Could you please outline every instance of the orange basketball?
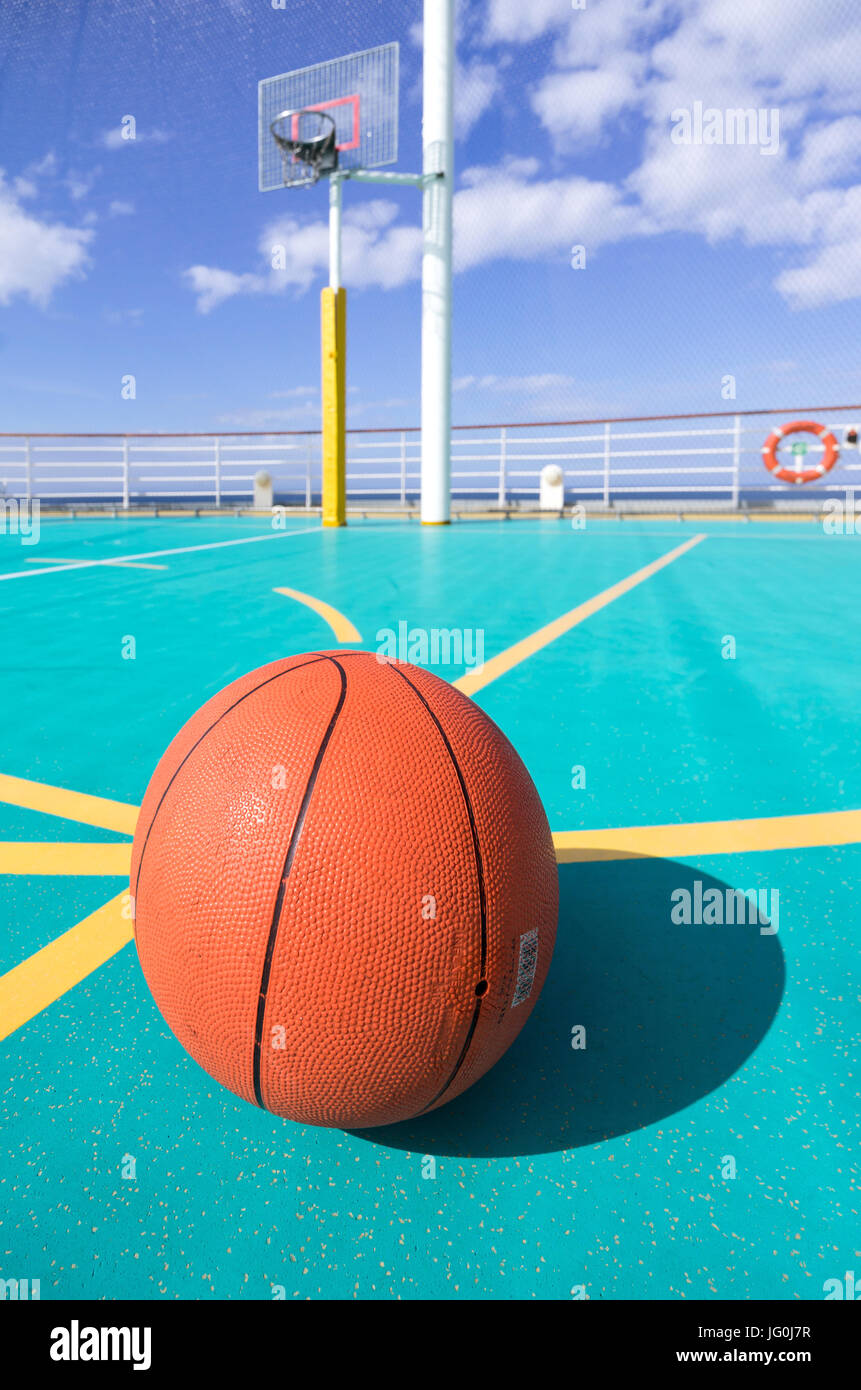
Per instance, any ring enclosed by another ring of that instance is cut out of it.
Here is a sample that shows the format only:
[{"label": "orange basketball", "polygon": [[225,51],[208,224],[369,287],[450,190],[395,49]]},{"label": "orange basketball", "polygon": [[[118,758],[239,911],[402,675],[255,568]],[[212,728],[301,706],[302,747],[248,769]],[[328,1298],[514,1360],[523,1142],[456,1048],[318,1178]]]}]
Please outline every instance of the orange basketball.
[{"label": "orange basketball", "polygon": [[558,900],[556,864],[548,822],[530,776],[509,741],[477,705],[439,678],[421,669],[358,651],[293,656],[248,674],[211,699],[176,736],[157,767],[145,797],[134,841],[131,876],[136,942],[142,967],[157,1004],[178,1040],[209,1074],[244,1099],[297,1122],[343,1127],[381,1126],[431,1110],[466,1090],[494,1064],[521,1030],[543,985],[554,945]]}]

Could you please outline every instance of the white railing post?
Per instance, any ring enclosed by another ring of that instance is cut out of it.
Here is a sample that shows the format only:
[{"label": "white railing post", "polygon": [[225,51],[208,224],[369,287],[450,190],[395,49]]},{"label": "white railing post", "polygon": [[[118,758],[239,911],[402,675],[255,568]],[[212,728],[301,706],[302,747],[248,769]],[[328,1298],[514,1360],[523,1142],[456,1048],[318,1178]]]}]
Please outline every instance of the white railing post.
[{"label": "white railing post", "polygon": [[400,435],[400,502],[402,507],[406,508],[407,459],[406,436],[406,432],[402,431]]},{"label": "white railing post", "polygon": [[214,484],[215,506],[220,508],[221,502],[221,449],[220,436],[214,436]]},{"label": "white railing post", "polygon": [[32,466],[31,443],[29,435],[25,441],[25,477],[26,499],[29,508],[32,498]]},{"label": "white railing post", "polygon": [[611,427],[610,422],[605,422],[604,429],[604,467],[603,490],[604,504],[605,508],[609,508],[610,504],[610,479],[611,457]]},{"label": "white railing post", "polygon": [[504,426],[500,428],[500,436],[499,474],[498,487],[498,505],[504,508],[507,504],[507,430]]},{"label": "white railing post", "polygon": [[128,511],[129,505],[129,447],[128,436],[123,436],[123,509]]},{"label": "white railing post", "polygon": [[733,470],[732,493],[732,503],[733,509],[738,509],[739,503],[740,475],[740,447],[741,419],[740,415],[735,415],[733,431]]},{"label": "white railing post", "polygon": [[313,448],[313,436],[307,436],[306,463],[306,474],[305,485],[306,509],[310,511],[312,504],[312,470]]}]

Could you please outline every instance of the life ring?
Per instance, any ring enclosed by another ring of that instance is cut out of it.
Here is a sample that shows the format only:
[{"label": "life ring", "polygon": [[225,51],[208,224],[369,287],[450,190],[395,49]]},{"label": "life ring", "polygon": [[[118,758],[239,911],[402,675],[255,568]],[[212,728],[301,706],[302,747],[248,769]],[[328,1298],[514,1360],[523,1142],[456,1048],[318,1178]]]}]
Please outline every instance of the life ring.
[{"label": "life ring", "polygon": [[[832,469],[839,456],[839,450],[835,437],[825,426],[809,421],[795,421],[783,427],[776,428],[768,438],[762,450],[765,467],[777,478],[790,484],[802,484],[815,481]],[[777,453],[779,443],[785,436],[799,432],[808,432],[817,435],[824,445],[824,455],[820,462],[803,470],[788,468],[780,464]]]}]

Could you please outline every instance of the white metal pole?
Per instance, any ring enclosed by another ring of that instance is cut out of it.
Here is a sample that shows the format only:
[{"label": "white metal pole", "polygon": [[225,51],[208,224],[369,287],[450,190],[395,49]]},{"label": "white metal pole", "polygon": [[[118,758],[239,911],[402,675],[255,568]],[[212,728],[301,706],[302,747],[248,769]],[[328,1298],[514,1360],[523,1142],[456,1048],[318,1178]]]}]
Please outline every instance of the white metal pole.
[{"label": "white metal pole", "polygon": [[330,287],[337,292],[341,288],[342,278],[342,237],[341,233],[342,215],[342,180],[334,175],[329,181],[330,202],[329,233]]},{"label": "white metal pole", "polygon": [[403,430],[400,435],[400,504],[404,509],[406,506],[407,466],[407,449],[406,434]]},{"label": "white metal pole", "polygon": [[452,308],[452,216],[454,165],[453,113],[455,0],[424,0],[424,59],[423,174],[439,176],[426,181],[423,198],[424,252],[423,256],[421,520],[426,524],[440,524],[450,521],[451,461],[451,330]]},{"label": "white metal pole", "polygon": [[498,505],[501,509],[507,505],[506,489],[507,459],[507,427],[500,427],[500,444],[498,490]]}]

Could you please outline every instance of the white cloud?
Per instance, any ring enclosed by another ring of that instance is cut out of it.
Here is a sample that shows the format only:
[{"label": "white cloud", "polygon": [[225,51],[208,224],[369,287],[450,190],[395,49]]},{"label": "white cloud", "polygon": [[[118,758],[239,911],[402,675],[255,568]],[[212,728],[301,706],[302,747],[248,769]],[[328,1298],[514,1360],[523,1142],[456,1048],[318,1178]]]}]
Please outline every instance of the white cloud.
[{"label": "white cloud", "polygon": [[454,100],[455,131],[458,138],[465,138],[498,97],[502,87],[502,74],[499,65],[475,60],[467,63],[458,62],[455,79]]},{"label": "white cloud", "polygon": [[112,216],[118,216],[133,215],[135,212],[135,207],[133,203],[123,200],[112,200],[109,205],[109,214]]},{"label": "white cloud", "polygon": [[529,42],[547,32],[561,27],[569,18],[567,0],[490,0],[487,21],[486,36],[489,41]]},{"label": "white cloud", "polygon": [[641,209],[625,201],[623,193],[612,185],[575,176],[532,182],[521,164],[466,172],[463,179],[469,185],[455,195],[455,264],[459,271],[496,259],[527,260],[549,257],[566,258],[571,244],[585,244],[590,252],[607,243],[638,234],[648,234],[655,229]]},{"label": "white cloud", "polygon": [[852,109],[857,105],[859,65],[861,61],[861,29],[857,7],[846,0],[816,0],[815,12],[802,3],[787,4],[785,0],[701,0],[685,0],[693,18],[689,27],[711,40],[713,48],[723,46],[730,61],[738,61],[745,72],[776,85],[780,100],[816,95],[831,110]]},{"label": "white cloud", "polygon": [[548,373],[523,376],[473,375],[456,378],[453,382],[454,392],[473,391],[485,391],[510,394],[516,392],[531,395],[539,394],[559,388],[569,388],[574,385],[574,378],[561,374]]},{"label": "white cloud", "polygon": [[[284,265],[269,272],[269,284],[273,290],[291,288],[301,293],[307,291],[317,278],[327,270],[329,258],[329,225],[323,221],[304,223],[288,215],[267,225],[260,238],[259,251],[265,263],[271,267],[275,259],[284,256]],[[375,228],[359,229],[371,240],[376,233]]]},{"label": "white cloud", "polygon": [[40,160],[32,162],[26,167],[22,175],[15,178],[12,183],[12,187],[16,196],[21,199],[32,199],[38,195],[38,180],[52,177],[56,174],[58,165],[56,156],[53,152],[49,152]]},{"label": "white cloud", "polygon": [[0,303],[7,304],[15,295],[22,295],[44,308],[57,288],[71,278],[80,277],[88,263],[87,248],[93,234],[89,230],[43,221],[23,210],[14,189],[10,189],[0,170]]},{"label": "white cloud", "polygon": [[632,55],[647,47],[649,38],[659,33],[668,20],[677,16],[679,9],[690,5],[691,0],[680,0],[679,6],[668,0],[601,0],[597,4],[590,0],[583,10],[571,10],[566,17],[565,29],[556,46],[555,61],[561,67],[603,66],[606,62],[623,54]]},{"label": "white cloud", "polygon": [[372,232],[390,225],[398,215],[398,205],[390,200],[380,197],[364,201],[348,208],[344,220],[346,224]]},{"label": "white cloud", "polygon": [[539,85],[532,97],[532,107],[559,147],[564,147],[573,142],[598,136],[609,120],[617,115],[625,108],[639,103],[644,62],[634,55],[615,59],[601,68],[589,69],[583,68],[551,74]]},{"label": "white cloud", "polygon": [[[535,159],[514,159],[498,167],[477,166],[463,171],[463,184],[454,199],[455,263],[459,272],[495,260],[565,259],[572,244],[585,243],[590,252],[609,242],[654,231],[654,224],[613,185],[576,177],[539,181],[534,178],[540,166]],[[262,273],[240,274],[198,264],[185,272],[186,281],[198,295],[198,309],[205,314],[235,294],[292,290],[301,294],[328,273],[329,231],[327,222],[302,223],[289,216],[267,225],[260,239],[259,252],[267,267],[282,258],[283,267]],[[420,279],[423,241],[421,227],[396,223],[398,205],[380,198],[352,208],[344,218],[342,253],[344,282],[354,288],[394,289]]]},{"label": "white cloud", "polygon": [[268,426],[274,428],[286,428],[307,426],[311,429],[319,428],[319,403],[310,401],[296,408],[278,410],[270,409],[251,409],[221,414],[216,417],[218,424],[239,429],[262,430]]},{"label": "white cloud", "polygon": [[97,167],[85,173],[79,173],[74,170],[70,170],[67,176],[62,181],[73,201],[81,201],[89,195],[97,179],[101,173],[101,168]]},{"label": "white cloud", "polygon": [[[420,274],[422,234],[418,225],[395,225],[398,205],[385,199],[373,199],[365,203],[358,203],[345,213],[342,232],[343,281],[355,288],[396,288],[415,279]],[[328,224],[324,222],[302,223],[292,217],[285,217],[268,225],[261,236],[259,250],[270,267],[279,248],[283,248],[284,267],[269,272],[268,287],[275,292],[289,287],[303,292],[328,271],[329,253]]]},{"label": "white cloud", "polygon": [[824,125],[815,126],[805,133],[798,169],[799,182],[806,186],[822,185],[853,174],[861,161],[861,116],[847,116]]},{"label": "white cloud", "polygon": [[265,283],[262,277],[249,273],[239,274],[214,267],[195,265],[183,272],[187,282],[197,295],[197,307],[199,312],[206,314],[228,299],[240,293],[259,292],[265,288]]},{"label": "white cloud", "polygon": [[484,184],[497,182],[501,177],[509,177],[514,179],[525,180],[532,178],[540,172],[542,167],[540,160],[533,156],[515,157],[505,157],[499,164],[484,166],[469,166],[460,173],[460,181],[464,186],[477,187]]},{"label": "white cloud", "polygon": [[812,252],[808,252],[805,264],[784,271],[778,275],[774,285],[786,297],[792,307],[799,309],[816,308],[824,305],[861,297],[861,184],[849,189],[811,195],[805,205],[811,231],[810,241],[816,243]]},{"label": "white cloud", "polygon": [[53,175],[57,169],[57,159],[54,152],[50,151],[39,161],[29,166],[25,173],[36,177]]},{"label": "white cloud", "polygon": [[160,128],[154,128],[148,131],[136,131],[133,139],[125,135],[123,126],[119,125],[109,129],[101,134],[100,143],[109,150],[116,150],[141,144],[163,144],[174,138],[172,133]]},{"label": "white cloud", "polygon": [[138,324],[142,318],[144,313],[143,309],[137,308],[136,309],[120,310],[111,310],[105,311],[104,317],[107,322],[113,325],[119,325],[125,323]]},{"label": "white cloud", "polygon": [[776,279],[776,286],[794,308],[803,309],[815,308],[861,296],[861,236],[852,241],[825,247],[808,265],[782,272]]},{"label": "white cloud", "polygon": [[[583,148],[601,139],[625,110],[637,110],[643,123],[643,152],[639,163],[623,184],[644,225],[623,228],[625,234],[642,234],[643,230],[700,234],[712,243],[736,237],[749,245],[796,248],[803,263],[778,274],[774,286],[797,308],[858,296],[856,221],[852,224],[850,193],[834,185],[856,173],[861,155],[861,119],[857,114],[857,71],[861,58],[861,17],[842,0],[820,0],[814,26],[805,7],[775,0],[635,0],[605,0],[570,14],[555,46],[553,70],[541,78],[531,95],[532,106],[559,151]],[[670,112],[699,101],[706,107],[780,110],[780,150],[766,159],[757,148],[737,146],[679,146],[669,139]],[[492,0],[491,21],[513,40],[528,38],[507,0]],[[545,28],[553,27],[551,17],[543,11]]]},{"label": "white cloud", "polygon": [[[329,272],[329,230],[326,221],[303,223],[289,215],[265,226],[258,247],[266,272],[240,274],[210,266],[195,265],[184,272],[186,281],[198,296],[197,309],[206,314],[232,296],[245,293],[305,292]],[[422,234],[418,226],[393,225],[398,212],[397,205],[381,198],[358,204],[345,215],[342,233],[343,280],[353,288],[396,288],[419,277],[421,264]]]}]

